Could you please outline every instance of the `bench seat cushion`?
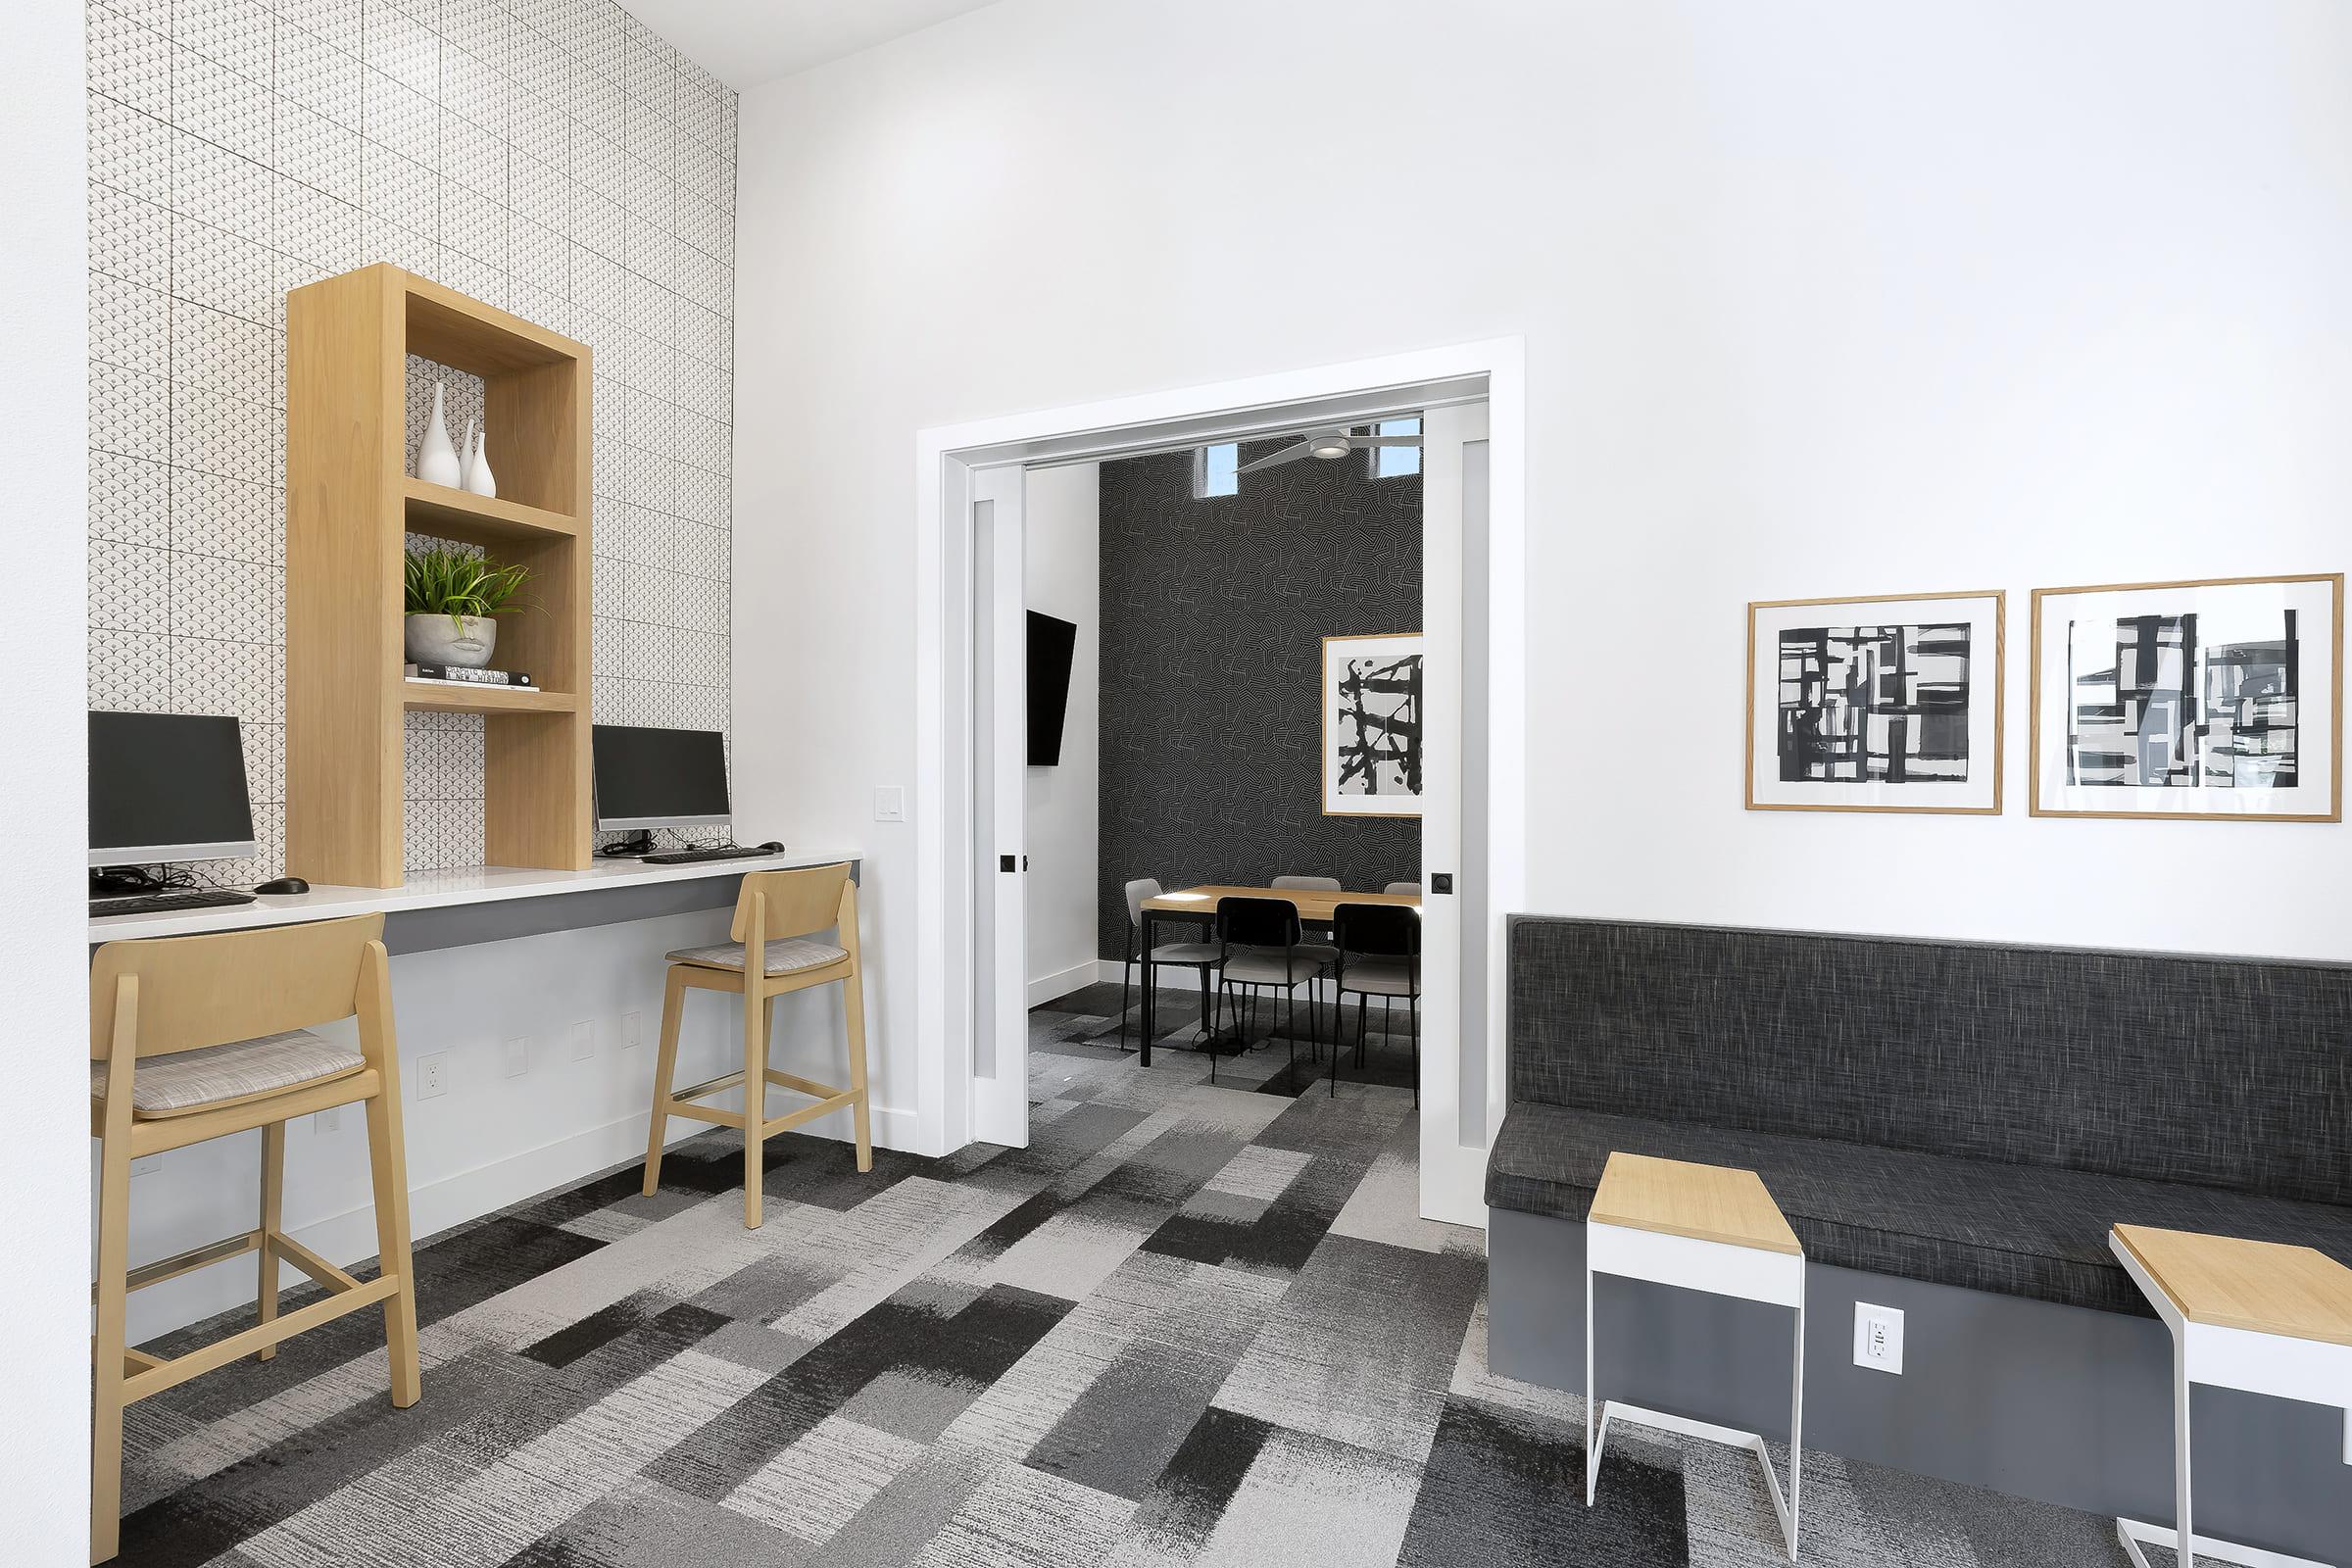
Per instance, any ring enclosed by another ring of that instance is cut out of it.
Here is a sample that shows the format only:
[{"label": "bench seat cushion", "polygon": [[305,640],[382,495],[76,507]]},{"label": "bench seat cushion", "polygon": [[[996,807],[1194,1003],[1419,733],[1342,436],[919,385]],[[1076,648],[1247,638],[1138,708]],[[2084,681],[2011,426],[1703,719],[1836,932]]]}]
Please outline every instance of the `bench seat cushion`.
[{"label": "bench seat cushion", "polygon": [[2149,1308],[2107,1248],[2109,1227],[2122,1222],[2309,1246],[2352,1266],[2352,1209],[2204,1187],[1686,1123],[1629,1117],[1514,1101],[1491,1152],[1485,1191],[1489,1205],[1574,1221],[1585,1219],[1607,1157],[1616,1151],[1758,1171],[1814,1262],[2106,1310],[2149,1313]]}]

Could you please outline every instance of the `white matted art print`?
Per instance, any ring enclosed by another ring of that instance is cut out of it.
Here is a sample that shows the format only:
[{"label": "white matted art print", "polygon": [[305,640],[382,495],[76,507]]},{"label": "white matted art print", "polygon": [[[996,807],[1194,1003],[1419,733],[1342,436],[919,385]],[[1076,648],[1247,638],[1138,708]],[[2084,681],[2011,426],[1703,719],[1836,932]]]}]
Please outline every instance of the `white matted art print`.
[{"label": "white matted art print", "polygon": [[1326,814],[1418,816],[1421,812],[1424,748],[1424,660],[1421,634],[1369,635],[1323,638],[1322,713],[1323,809]]},{"label": "white matted art print", "polygon": [[2001,807],[2004,594],[1988,592],[1750,603],[1746,806],[1753,809],[1994,813]]},{"label": "white matted art print", "polygon": [[2036,815],[2169,816],[2196,819],[2337,821],[2341,819],[2342,631],[2344,576],[2340,573],[2035,590],[2034,595],[2033,811]]}]

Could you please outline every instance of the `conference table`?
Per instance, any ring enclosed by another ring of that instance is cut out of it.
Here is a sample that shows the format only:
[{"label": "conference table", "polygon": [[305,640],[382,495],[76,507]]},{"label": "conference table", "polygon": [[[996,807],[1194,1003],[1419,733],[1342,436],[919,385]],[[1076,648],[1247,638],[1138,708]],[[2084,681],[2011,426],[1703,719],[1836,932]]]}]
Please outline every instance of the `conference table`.
[{"label": "conference table", "polygon": [[1150,1067],[1155,1029],[1156,978],[1152,954],[1158,943],[1156,933],[1160,923],[1169,920],[1202,922],[1212,935],[1218,902],[1226,898],[1269,899],[1290,902],[1298,910],[1301,926],[1331,927],[1340,905],[1387,905],[1419,908],[1420,894],[1396,894],[1208,884],[1161,894],[1144,902],[1141,914],[1142,983],[1142,1029],[1139,1066]]}]

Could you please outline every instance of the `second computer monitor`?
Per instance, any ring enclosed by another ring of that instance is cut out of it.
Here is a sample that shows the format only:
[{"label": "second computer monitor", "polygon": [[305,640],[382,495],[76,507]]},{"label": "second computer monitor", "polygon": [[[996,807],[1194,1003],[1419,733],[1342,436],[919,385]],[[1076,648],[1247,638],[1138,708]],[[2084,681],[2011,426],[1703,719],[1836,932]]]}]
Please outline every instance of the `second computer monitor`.
[{"label": "second computer monitor", "polygon": [[124,711],[91,711],[88,716],[88,854],[90,866],[134,865],[251,857],[257,853],[238,720],[233,716],[184,715]]},{"label": "second computer monitor", "polygon": [[721,732],[596,724],[592,741],[597,829],[604,831],[638,831],[658,827],[724,825],[731,819]]}]

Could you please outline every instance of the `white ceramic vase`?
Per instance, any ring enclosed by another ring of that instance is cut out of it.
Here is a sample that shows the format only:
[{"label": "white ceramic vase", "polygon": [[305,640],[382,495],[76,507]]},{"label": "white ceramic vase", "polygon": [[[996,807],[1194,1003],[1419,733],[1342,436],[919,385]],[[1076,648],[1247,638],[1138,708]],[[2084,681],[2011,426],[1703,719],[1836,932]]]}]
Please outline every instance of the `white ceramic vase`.
[{"label": "white ceramic vase", "polygon": [[450,438],[445,418],[445,383],[436,380],[431,416],[418,452],[416,477],[424,482],[456,488],[461,484],[462,470],[458,453]]},{"label": "white ceramic vase", "polygon": [[471,436],[471,447],[464,477],[464,488],[469,492],[487,498],[495,498],[497,494],[495,478],[487,459],[486,448],[486,427]]},{"label": "white ceramic vase", "polygon": [[493,655],[498,631],[493,616],[454,616],[444,613],[412,613],[405,615],[404,642],[408,661],[419,663],[434,663],[475,668],[486,666]]}]

